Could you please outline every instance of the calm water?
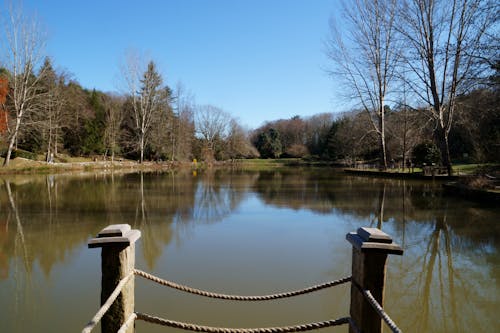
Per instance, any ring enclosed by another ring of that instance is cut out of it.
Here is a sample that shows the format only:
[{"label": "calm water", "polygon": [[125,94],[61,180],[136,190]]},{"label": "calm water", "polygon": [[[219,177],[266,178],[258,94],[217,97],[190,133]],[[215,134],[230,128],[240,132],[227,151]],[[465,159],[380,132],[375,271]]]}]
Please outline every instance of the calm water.
[{"label": "calm water", "polygon": [[[354,177],[330,171],[291,171],[276,172],[207,172],[196,174],[147,174],[67,176],[27,176],[5,177],[0,180],[0,332],[79,332],[98,309],[100,288],[100,249],[87,249],[86,242],[108,224],[127,223],[142,231],[142,237],[137,245],[137,267],[177,282],[219,292],[243,294],[262,294],[295,289],[350,275],[351,248],[344,235],[362,226],[379,226],[405,248],[404,257],[389,256],[386,295],[386,310],[405,332],[491,332],[500,330],[498,289],[500,274],[500,209],[443,195],[439,184]],[[176,320],[215,326],[244,327],[279,326],[324,320],[348,315],[349,285],[295,298],[267,303],[236,303],[200,298],[164,288],[138,278],[136,282],[136,310]],[[136,332],[164,332],[167,331],[139,321]],[[322,331],[347,332],[346,326]]]}]

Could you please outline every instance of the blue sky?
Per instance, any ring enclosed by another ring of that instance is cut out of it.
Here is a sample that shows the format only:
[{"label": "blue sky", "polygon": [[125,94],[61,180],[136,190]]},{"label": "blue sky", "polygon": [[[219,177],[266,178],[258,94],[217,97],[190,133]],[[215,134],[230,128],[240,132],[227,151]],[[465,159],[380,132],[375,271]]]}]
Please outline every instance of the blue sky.
[{"label": "blue sky", "polygon": [[335,83],[323,70],[330,64],[324,53],[324,42],[328,35],[328,20],[339,8],[338,0],[223,0],[93,1],[24,0],[24,9],[37,14],[48,31],[47,53],[52,57],[56,66],[70,72],[85,87],[114,92],[119,89],[120,64],[127,50],[132,48],[145,53],[157,62],[166,83],[172,87],[180,80],[194,95],[198,104],[211,104],[222,108],[250,128],[259,127],[264,121],[291,117],[295,115],[307,116],[324,112],[335,112],[343,110],[335,95]]}]

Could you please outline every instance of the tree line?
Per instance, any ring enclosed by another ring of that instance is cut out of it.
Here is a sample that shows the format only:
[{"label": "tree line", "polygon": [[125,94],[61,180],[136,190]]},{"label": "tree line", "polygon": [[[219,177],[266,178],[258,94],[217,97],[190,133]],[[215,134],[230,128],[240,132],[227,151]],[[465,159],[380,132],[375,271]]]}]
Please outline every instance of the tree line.
[{"label": "tree line", "polygon": [[460,108],[465,108],[464,102],[474,96],[478,97],[481,90],[487,89],[491,73],[498,70],[499,58],[499,45],[498,29],[500,8],[497,1],[485,0],[355,0],[343,3],[342,18],[331,21],[331,33],[327,45],[327,53],[333,64],[330,74],[348,87],[346,95],[356,101],[361,109],[366,113],[366,119],[378,142],[379,164],[383,170],[388,167],[388,131],[387,106],[402,105],[404,110],[409,108],[420,110],[426,115],[433,141],[439,150],[441,161],[451,174],[451,159],[452,131]]},{"label": "tree line", "polygon": [[82,156],[103,156],[114,160],[116,156],[135,159],[142,163],[145,159],[181,161],[197,158],[208,161],[257,156],[255,148],[249,143],[247,132],[235,119],[222,109],[211,105],[196,105],[193,97],[180,82],[173,89],[166,84],[155,62],[132,51],[127,53],[120,74],[124,88],[121,94],[85,89],[66,72],[55,69],[52,59],[44,54],[45,36],[37,21],[23,12],[17,7],[11,5],[4,15],[5,32],[1,37],[1,45],[4,52],[0,62],[0,132],[5,166],[15,154],[33,158],[42,153],[48,163],[63,155]]},{"label": "tree line", "polygon": [[[378,165],[380,158],[380,145],[378,133],[373,130],[369,116],[362,108],[338,114],[325,113],[303,118],[299,116],[267,122],[252,132],[251,140],[263,158],[296,157],[317,160],[333,161],[340,164],[353,166],[359,163]],[[498,83],[494,83],[498,88],[478,89],[457,99],[455,118],[449,133],[449,146],[450,158],[454,161],[468,163],[500,162],[500,113],[498,107],[500,100]],[[434,142],[434,128],[424,108],[416,109],[403,104],[397,104],[392,108],[385,106],[384,111],[386,134],[385,132],[386,155],[388,167],[418,165],[424,163],[438,163],[442,162],[440,149]],[[421,157],[420,149],[424,149],[425,156]]]},{"label": "tree line", "polygon": [[451,160],[479,161],[499,161],[500,123],[498,105],[500,59],[498,55],[499,41],[497,36],[499,5],[489,0],[403,0],[354,0],[343,6],[342,30],[337,29],[339,23],[332,20],[330,37],[327,43],[327,52],[333,66],[329,72],[345,89],[347,98],[358,103],[352,110],[341,114],[324,113],[305,118],[299,117],[270,121],[250,132],[227,112],[213,105],[197,105],[193,97],[181,83],[169,88],[154,61],[135,52],[127,52],[120,75],[123,86],[121,94],[85,89],[67,72],[55,69],[53,61],[44,54],[45,36],[37,21],[12,5],[4,14],[4,33],[0,37],[3,54],[0,60],[0,141],[5,166],[14,155],[30,157],[43,154],[49,163],[65,156],[102,156],[114,160],[116,156],[139,160],[162,160],[179,161],[197,159],[208,161],[247,158],[308,157],[335,160],[348,164],[361,160],[377,163],[383,169],[397,162],[407,165],[414,157],[415,148],[423,147],[434,153],[435,162],[445,164],[451,173]]}]

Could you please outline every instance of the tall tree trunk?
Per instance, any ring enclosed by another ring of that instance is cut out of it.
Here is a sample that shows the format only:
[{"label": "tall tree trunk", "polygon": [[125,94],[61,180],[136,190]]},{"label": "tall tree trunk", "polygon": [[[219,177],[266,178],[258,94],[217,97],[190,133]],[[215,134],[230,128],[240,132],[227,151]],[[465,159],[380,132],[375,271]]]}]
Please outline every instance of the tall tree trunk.
[{"label": "tall tree trunk", "polygon": [[57,156],[58,154],[58,132],[56,127],[54,130],[54,144],[53,148],[54,152],[54,156]]},{"label": "tall tree trunk", "polygon": [[49,122],[49,127],[48,142],[47,147],[46,162],[50,163],[51,161],[51,155],[52,131],[52,123],[50,119]]},{"label": "tall tree trunk", "polygon": [[385,119],[383,106],[381,106],[381,110],[379,110],[379,138],[380,154],[381,162],[380,160],[380,165],[381,169],[385,171],[387,168],[387,155],[386,150],[385,129]]},{"label": "tall tree trunk", "polygon": [[144,136],[145,135],[141,134],[140,143],[140,162],[142,165],[144,158]]},{"label": "tall tree trunk", "polygon": [[11,156],[15,141],[15,137],[14,136],[9,140],[9,144],[6,156],[4,161],[3,166],[8,166],[10,162]]},{"label": "tall tree trunk", "polygon": [[449,150],[448,137],[447,132],[446,134],[446,129],[439,125],[438,125],[434,131],[434,135],[435,141],[440,150],[441,154],[442,163],[447,169],[448,175],[452,175],[452,166],[450,154]]},{"label": "tall tree trunk", "polygon": [[9,144],[6,156],[4,162],[3,166],[8,166],[10,161],[13,149],[17,141],[17,137],[19,130],[19,129],[21,122],[21,117],[17,117],[15,127],[11,137],[9,141]]},{"label": "tall tree trunk", "polygon": [[407,157],[406,155],[407,147],[407,143],[408,119],[407,108],[405,104],[404,111],[404,120],[403,139],[402,159],[403,160],[402,165],[402,171],[405,172],[406,162]]}]

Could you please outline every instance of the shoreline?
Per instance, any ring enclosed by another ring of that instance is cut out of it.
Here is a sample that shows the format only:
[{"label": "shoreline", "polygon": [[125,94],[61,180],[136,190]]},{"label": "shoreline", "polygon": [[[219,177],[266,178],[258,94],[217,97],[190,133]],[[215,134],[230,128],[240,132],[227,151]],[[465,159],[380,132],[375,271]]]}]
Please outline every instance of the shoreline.
[{"label": "shoreline", "polygon": [[445,181],[456,180],[463,176],[455,175],[450,176],[446,175],[441,175],[427,176],[422,173],[410,173],[394,171],[387,171],[367,170],[363,170],[346,168],[342,170],[348,174],[354,175],[376,177],[384,178],[403,179],[407,179],[430,180],[441,180]]},{"label": "shoreline", "polygon": [[181,168],[193,168],[192,162],[146,162],[140,163],[128,160],[122,161],[91,161],[59,162],[49,163],[42,161],[36,161],[18,157],[10,161],[10,165],[0,167],[0,175],[19,174],[45,174],[90,171],[115,170],[134,171],[166,171],[175,170]]},{"label": "shoreline", "polygon": [[490,190],[482,189],[477,189],[460,183],[455,181],[443,184],[444,191],[448,194],[462,197],[471,200],[491,203],[494,204],[500,204],[500,192]]},{"label": "shoreline", "polygon": [[500,203],[500,192],[491,190],[471,187],[459,182],[461,178],[469,177],[471,176],[461,175],[448,176],[446,175],[426,176],[420,173],[386,172],[369,170],[347,169],[343,169],[346,174],[370,177],[401,179],[407,179],[433,181],[447,181],[442,184],[444,192],[448,195],[460,196],[461,197],[470,200],[482,202],[486,202],[490,204],[496,204]]}]

